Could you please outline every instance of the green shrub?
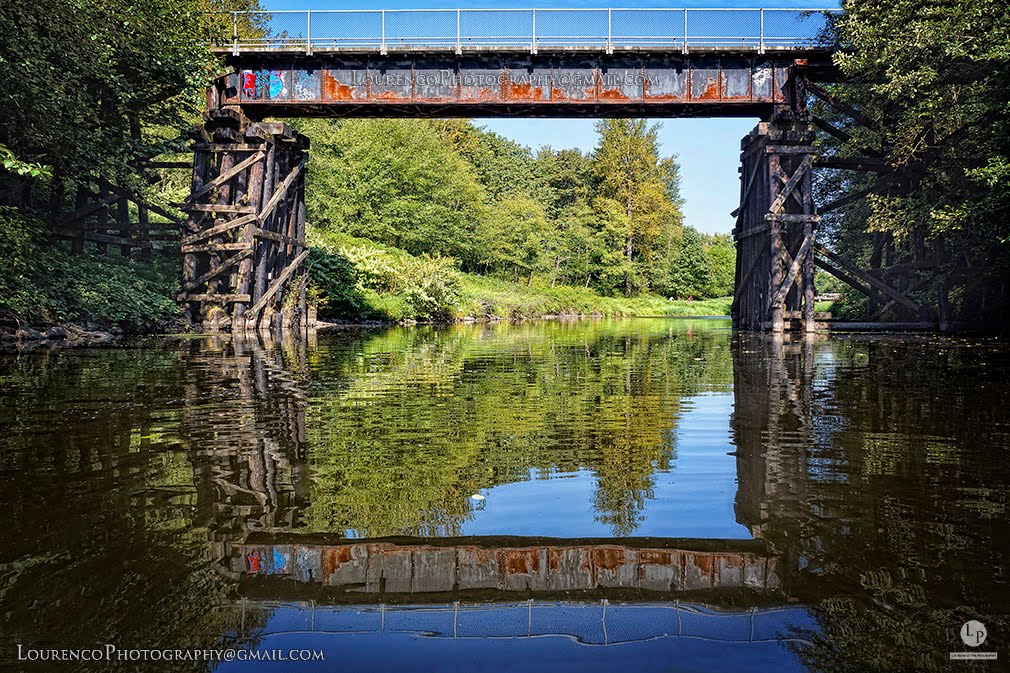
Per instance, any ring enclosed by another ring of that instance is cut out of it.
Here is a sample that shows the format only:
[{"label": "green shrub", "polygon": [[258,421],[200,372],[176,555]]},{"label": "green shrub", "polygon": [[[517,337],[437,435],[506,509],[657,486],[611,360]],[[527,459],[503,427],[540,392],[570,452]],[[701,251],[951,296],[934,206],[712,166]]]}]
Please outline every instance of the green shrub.
[{"label": "green shrub", "polygon": [[0,248],[0,309],[14,320],[38,324],[71,321],[92,321],[107,325],[116,325],[130,332],[156,329],[175,316],[178,310],[172,294],[178,285],[179,259],[159,257],[148,262],[94,254],[71,255],[65,248],[44,244],[44,225],[38,220],[9,208],[0,209],[0,235],[6,244]]}]

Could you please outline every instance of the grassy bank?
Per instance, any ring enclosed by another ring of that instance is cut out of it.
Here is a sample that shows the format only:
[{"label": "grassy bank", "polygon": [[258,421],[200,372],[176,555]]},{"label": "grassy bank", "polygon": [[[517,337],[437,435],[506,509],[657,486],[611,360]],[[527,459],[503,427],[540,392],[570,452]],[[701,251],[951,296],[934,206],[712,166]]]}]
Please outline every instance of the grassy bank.
[{"label": "grassy bank", "polygon": [[[620,316],[728,316],[730,298],[672,301],[654,294],[626,298],[603,296],[589,288],[551,284],[549,279],[535,277],[532,282],[514,282],[497,277],[462,273],[451,258],[410,255],[401,249],[342,234],[315,231],[310,234],[311,297],[323,319],[440,322],[463,320],[518,320],[577,315]],[[14,330],[24,325],[42,328],[61,323],[91,323],[135,333],[163,330],[178,317],[173,294],[178,285],[179,259],[157,255],[153,260],[122,259],[116,254],[71,256],[65,245],[46,246],[42,222],[0,209],[0,231],[9,244],[0,253],[0,329]]]},{"label": "grassy bank", "polygon": [[416,257],[396,248],[341,234],[314,232],[311,237],[312,293],[320,308],[320,317],[332,319],[401,321],[408,320],[444,322],[469,318],[480,320],[516,320],[568,315],[633,316],[728,316],[731,299],[673,300],[653,295],[626,298],[602,296],[588,288],[553,285],[546,279],[534,278],[532,282],[513,282],[493,276],[482,276],[460,272],[452,259],[441,257]]},{"label": "grassy bank", "polygon": [[535,284],[514,283],[495,278],[461,274],[461,299],[457,312],[464,316],[512,319],[525,319],[556,315],[653,316],[728,316],[731,298],[722,298],[699,300],[672,300],[654,295],[646,295],[630,298],[601,296],[589,289],[566,286],[552,287],[548,284]]}]

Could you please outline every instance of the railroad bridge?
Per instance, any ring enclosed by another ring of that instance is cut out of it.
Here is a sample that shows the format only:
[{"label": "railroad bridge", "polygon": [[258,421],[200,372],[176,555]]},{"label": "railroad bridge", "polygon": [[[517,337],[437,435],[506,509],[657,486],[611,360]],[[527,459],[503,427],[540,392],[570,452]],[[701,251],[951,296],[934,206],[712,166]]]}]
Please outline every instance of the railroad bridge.
[{"label": "railroad bridge", "polygon": [[[762,121],[742,142],[741,194],[734,231],[738,251],[733,319],[741,329],[812,331],[815,327],[813,274],[816,263],[877,300],[912,304],[900,290],[857,268],[818,243],[812,176],[815,167],[866,170],[860,160],[818,159],[815,149],[816,132],[842,137],[846,132],[812,115],[806,103],[814,95],[860,122],[861,114],[835,99],[821,86],[838,78],[822,40],[830,10],[397,10],[249,13],[227,13],[232,39],[215,48],[224,55],[229,70],[208,88],[206,120],[196,144],[192,192],[183,208],[189,213],[182,243],[184,279],[179,299],[190,319],[211,327],[250,328],[305,321],[305,243],[304,178],[309,142],[282,123],[262,120],[279,117],[757,117]],[[843,204],[822,204],[821,213]],[[865,161],[879,168],[880,158]]]}]

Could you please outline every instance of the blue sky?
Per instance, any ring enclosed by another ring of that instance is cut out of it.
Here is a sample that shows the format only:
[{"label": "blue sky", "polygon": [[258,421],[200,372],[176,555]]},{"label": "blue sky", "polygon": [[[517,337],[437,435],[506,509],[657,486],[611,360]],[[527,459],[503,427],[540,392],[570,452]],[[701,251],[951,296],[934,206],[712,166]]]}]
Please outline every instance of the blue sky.
[{"label": "blue sky", "polygon": [[[705,233],[728,233],[734,224],[728,213],[736,208],[739,195],[738,163],[740,140],[758,123],[756,119],[664,119],[659,136],[661,152],[666,156],[677,155],[682,170],[682,189],[686,222]],[[265,8],[274,10],[343,9],[546,7],[755,7],[822,8],[839,6],[837,1],[809,0],[799,2],[782,0],[707,0],[670,3],[650,0],[483,0],[476,2],[461,2],[457,0],[389,0],[379,3],[356,0],[345,2],[334,0],[261,0]],[[550,119],[476,119],[476,123],[532,148],[547,144],[556,149],[574,147],[588,152],[596,145],[596,136],[592,120]]]}]

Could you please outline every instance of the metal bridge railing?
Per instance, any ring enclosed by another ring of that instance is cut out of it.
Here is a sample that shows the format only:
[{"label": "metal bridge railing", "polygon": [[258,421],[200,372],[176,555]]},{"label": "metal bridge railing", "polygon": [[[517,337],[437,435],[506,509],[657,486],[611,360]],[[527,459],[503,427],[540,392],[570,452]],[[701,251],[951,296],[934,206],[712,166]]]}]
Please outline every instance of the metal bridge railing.
[{"label": "metal bridge railing", "polygon": [[639,9],[582,9],[445,9],[272,11],[223,13],[226,20],[230,18],[231,40],[215,46],[230,48],[236,55],[243,50],[303,50],[310,54],[315,50],[339,49],[376,51],[437,49],[458,52],[477,49],[521,49],[536,54],[540,48],[593,48],[612,53],[614,49],[637,48],[675,48],[687,53],[691,48],[745,48],[761,53],[770,48],[808,48],[822,46],[830,16],[841,11],[836,9],[732,8]]},{"label": "metal bridge railing", "polygon": [[810,644],[802,635],[817,627],[807,609],[798,606],[719,610],[698,604],[676,603],[636,603],[531,601],[489,604],[342,606],[319,606],[314,603],[268,602],[251,603],[241,600],[242,627],[238,635],[240,639],[253,638],[261,642],[269,636],[300,634],[332,635],[392,632],[424,634],[429,637],[474,639],[497,638],[529,638],[543,636],[566,636],[588,645],[604,645],[645,641],[660,638],[684,638],[727,643],[785,643]]}]

